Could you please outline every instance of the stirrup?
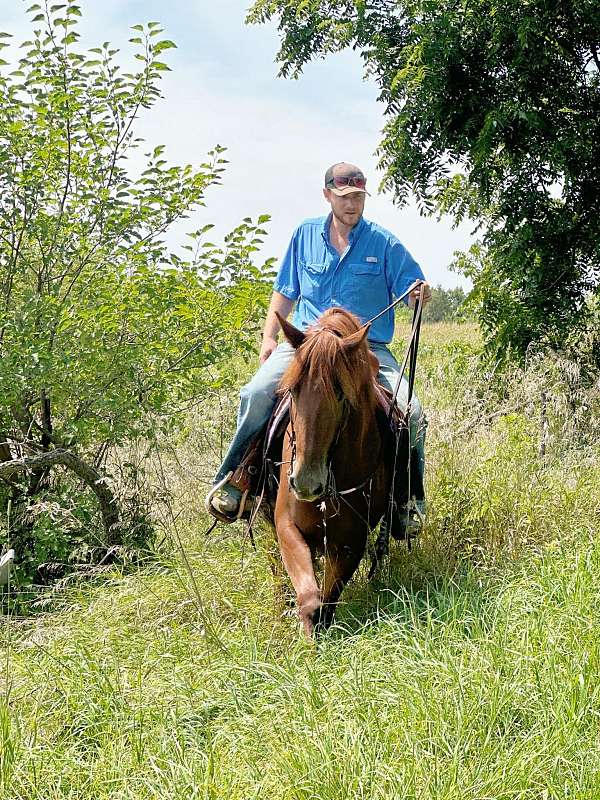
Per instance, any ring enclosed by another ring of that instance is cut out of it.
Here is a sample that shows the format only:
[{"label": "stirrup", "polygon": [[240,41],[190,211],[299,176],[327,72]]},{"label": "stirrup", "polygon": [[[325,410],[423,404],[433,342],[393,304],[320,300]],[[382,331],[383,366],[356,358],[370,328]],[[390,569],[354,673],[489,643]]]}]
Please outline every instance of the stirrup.
[{"label": "stirrup", "polygon": [[408,516],[409,514],[414,513],[422,528],[425,521],[425,513],[419,508],[415,497],[413,496],[408,502],[406,507]]},{"label": "stirrup", "polygon": [[230,479],[233,475],[233,471],[230,471],[224,478],[212,487],[205,499],[205,508],[207,512],[220,521],[225,523],[230,524],[239,520],[244,512],[249,490],[245,490],[241,496],[237,513],[235,516],[229,516],[219,511],[212,506],[212,501],[217,493]]},{"label": "stirrup", "polygon": [[[390,534],[395,541],[405,541],[410,545],[411,539],[415,538],[422,532],[425,521],[425,514],[420,510],[414,497],[413,497],[406,502],[401,512],[397,507],[392,516]],[[418,526],[416,530],[410,530],[411,526]],[[399,530],[394,523],[401,523]]]}]

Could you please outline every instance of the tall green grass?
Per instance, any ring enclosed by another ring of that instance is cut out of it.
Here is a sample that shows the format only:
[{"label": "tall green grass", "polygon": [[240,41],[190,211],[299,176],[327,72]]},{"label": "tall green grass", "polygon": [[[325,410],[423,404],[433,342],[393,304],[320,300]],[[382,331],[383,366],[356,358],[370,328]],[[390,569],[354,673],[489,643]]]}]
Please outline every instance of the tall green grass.
[{"label": "tall green grass", "polygon": [[[161,508],[168,538],[162,558],[131,575],[112,571],[92,583],[67,584],[56,592],[46,614],[4,621],[4,692],[0,707],[0,797],[9,798],[201,798],[306,800],[404,798],[446,800],[600,798],[599,545],[597,541],[600,501],[598,447],[586,423],[596,426],[599,418],[595,388],[577,387],[557,361],[535,362],[496,385],[494,375],[482,375],[476,359],[480,341],[473,326],[429,326],[424,330],[419,392],[428,412],[428,490],[430,510],[425,532],[411,553],[397,545],[373,582],[366,581],[366,565],[345,592],[335,626],[312,647],[301,638],[292,610],[281,617],[273,602],[266,531],[258,531],[256,552],[239,529],[222,528],[206,539],[201,497],[219,456],[220,421],[234,410],[236,394],[220,398],[191,421],[189,430],[156,466],[155,483],[169,501]],[[587,403],[587,414],[573,416],[573,387]],[[240,382],[252,365],[240,365]]]}]

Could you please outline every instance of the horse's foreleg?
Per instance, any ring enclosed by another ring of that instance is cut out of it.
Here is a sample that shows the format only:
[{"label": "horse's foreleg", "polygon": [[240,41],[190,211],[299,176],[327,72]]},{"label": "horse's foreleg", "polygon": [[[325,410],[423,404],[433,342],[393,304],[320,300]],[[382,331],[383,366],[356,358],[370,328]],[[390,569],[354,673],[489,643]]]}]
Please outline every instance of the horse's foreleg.
[{"label": "horse's foreleg", "polygon": [[324,568],[322,598],[322,603],[319,613],[318,621],[319,627],[327,628],[333,620],[338,600],[344,588],[355,572],[362,557],[364,548],[358,552],[344,548],[340,551],[330,550],[326,555]]},{"label": "horse's foreleg", "polygon": [[298,527],[289,520],[277,524],[277,535],[284,565],[296,592],[298,613],[307,637],[311,639],[314,629],[315,615],[320,606],[320,591],[315,577],[310,549]]}]

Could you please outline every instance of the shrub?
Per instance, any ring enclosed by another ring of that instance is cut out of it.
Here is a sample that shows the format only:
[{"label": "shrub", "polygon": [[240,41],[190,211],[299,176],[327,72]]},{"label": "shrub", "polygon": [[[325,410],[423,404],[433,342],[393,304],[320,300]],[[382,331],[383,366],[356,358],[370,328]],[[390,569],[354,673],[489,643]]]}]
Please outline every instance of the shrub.
[{"label": "shrub", "polygon": [[[155,428],[167,434],[181,422],[181,411],[223,381],[218,362],[240,348],[250,351],[267,294],[264,276],[271,263],[254,264],[268,217],[243,221],[219,247],[206,240],[211,225],[195,230],[179,253],[170,252],[164,237],[170,226],[203,204],[206,188],[219,182],[224,168],[223,148],[216,147],[200,167],[167,165],[162,145],[147,153],[144,170],[134,177],[127,160],[142,141],[134,136],[137,115],[157,102],[165,52],[175,46],[155,23],[134,26],[133,42],[139,71],[123,73],[108,42],[84,54],[76,51],[79,6],[72,2],[51,7],[31,6],[34,32],[13,72],[0,74],[0,300],[3,310],[0,328],[0,476],[5,486],[0,498],[4,509],[12,508],[10,534],[19,545],[18,558],[30,578],[42,559],[72,559],[83,541],[108,548],[127,540],[120,492],[106,468],[112,450],[141,438],[152,441]],[[97,495],[105,531],[98,530],[94,519],[92,538],[77,510],[85,485]]]}]

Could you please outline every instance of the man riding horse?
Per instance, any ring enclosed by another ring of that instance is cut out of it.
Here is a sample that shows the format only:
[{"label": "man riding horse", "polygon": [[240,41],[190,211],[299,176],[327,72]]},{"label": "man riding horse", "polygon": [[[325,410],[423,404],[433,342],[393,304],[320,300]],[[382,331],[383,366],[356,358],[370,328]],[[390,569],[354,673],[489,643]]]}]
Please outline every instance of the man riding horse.
[{"label": "man riding horse", "polygon": [[[326,171],[323,193],[332,210],[327,217],[306,220],[295,231],[279,269],[264,327],[260,356],[261,366],[249,383],[242,388],[236,432],[207,499],[207,509],[222,521],[234,521],[239,518],[245,495],[231,480],[247,449],[266,425],[276,403],[279,384],[295,354],[294,348],[286,340],[278,345],[277,338],[281,328],[277,315],[287,319],[295,304],[293,324],[302,331],[314,323],[326,309],[337,306],[352,311],[363,323],[375,316],[403,294],[417,280],[424,281],[407,296],[407,304],[413,308],[418,298],[425,304],[431,299],[431,290],[419,266],[398,239],[388,231],[363,217],[366,192],[366,178],[357,166],[341,161]],[[405,514],[407,535],[418,530],[425,508],[423,489],[425,420],[420,403],[413,394],[410,404],[411,457],[417,476],[418,494]],[[378,382],[393,393],[401,368],[388,347],[394,335],[394,311],[391,309],[372,323],[368,335],[369,347],[379,361]],[[408,383],[404,377],[396,401],[404,413],[407,409]]]}]

